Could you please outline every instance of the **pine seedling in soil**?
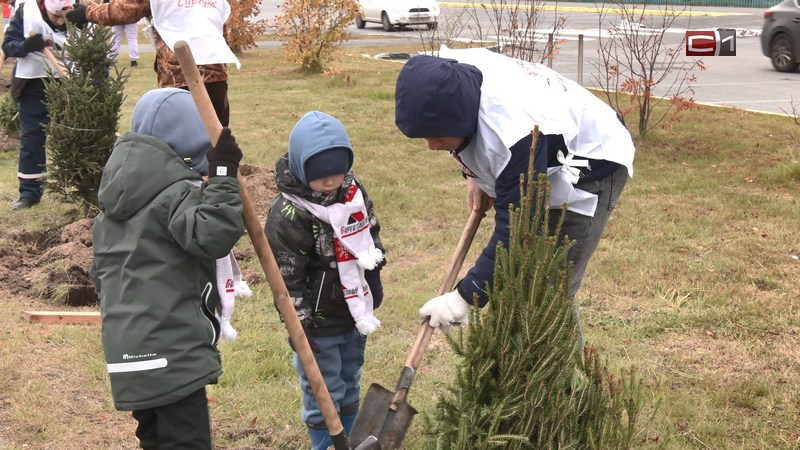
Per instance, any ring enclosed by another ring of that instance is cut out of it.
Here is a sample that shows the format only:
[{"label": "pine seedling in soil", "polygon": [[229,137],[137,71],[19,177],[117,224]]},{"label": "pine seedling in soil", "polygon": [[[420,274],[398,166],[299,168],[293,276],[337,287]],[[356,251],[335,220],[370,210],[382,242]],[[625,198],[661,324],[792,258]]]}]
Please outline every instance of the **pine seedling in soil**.
[{"label": "pine seedling in soil", "polygon": [[448,336],[448,342],[460,358],[455,379],[439,400],[432,416],[426,417],[427,427],[440,449],[628,449],[635,436],[637,419],[641,408],[641,390],[639,382],[631,370],[625,378],[612,375],[597,356],[596,348],[587,346],[581,356],[575,311],[568,298],[571,274],[567,253],[572,244],[567,237],[559,238],[566,208],[562,210],[554,230],[549,228],[550,210],[536,205],[549,205],[549,185],[544,175],[534,178],[532,165],[538,129],[535,128],[528,175],[520,180],[521,198],[520,207],[510,211],[510,239],[508,248],[498,245],[493,286],[488,295],[488,306],[481,312],[471,309],[468,330],[459,329]]},{"label": "pine seedling in soil", "polygon": [[112,150],[116,140],[124,95],[123,88],[129,76],[124,70],[119,71],[110,56],[110,27],[88,26],[78,33],[71,23],[63,55],[58,56],[69,72],[68,77],[56,78],[51,76],[45,81],[46,100],[50,121],[45,127],[47,137],[46,148],[49,159],[46,189],[58,195],[61,199],[79,206],[86,216],[99,210],[97,195],[103,168]]}]

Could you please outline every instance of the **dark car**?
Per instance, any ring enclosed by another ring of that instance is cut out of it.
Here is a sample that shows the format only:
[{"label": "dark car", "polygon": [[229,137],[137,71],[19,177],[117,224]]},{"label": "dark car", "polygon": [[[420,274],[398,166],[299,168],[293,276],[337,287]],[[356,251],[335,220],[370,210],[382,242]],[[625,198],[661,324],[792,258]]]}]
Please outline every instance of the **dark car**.
[{"label": "dark car", "polygon": [[761,36],[761,45],[763,54],[771,59],[774,68],[781,72],[792,72],[797,70],[800,59],[800,0],[784,0],[784,1],[766,10],[764,14],[765,19]]}]

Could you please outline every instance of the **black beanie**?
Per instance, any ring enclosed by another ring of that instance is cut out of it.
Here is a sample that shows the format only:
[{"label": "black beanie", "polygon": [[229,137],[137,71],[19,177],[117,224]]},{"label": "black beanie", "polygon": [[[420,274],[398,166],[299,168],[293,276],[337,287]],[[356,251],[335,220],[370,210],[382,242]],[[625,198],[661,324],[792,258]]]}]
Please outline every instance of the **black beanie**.
[{"label": "black beanie", "polygon": [[327,149],[308,158],[305,163],[305,174],[308,182],[336,175],[342,175],[348,172],[352,163],[351,159],[352,153],[350,149],[342,147]]}]

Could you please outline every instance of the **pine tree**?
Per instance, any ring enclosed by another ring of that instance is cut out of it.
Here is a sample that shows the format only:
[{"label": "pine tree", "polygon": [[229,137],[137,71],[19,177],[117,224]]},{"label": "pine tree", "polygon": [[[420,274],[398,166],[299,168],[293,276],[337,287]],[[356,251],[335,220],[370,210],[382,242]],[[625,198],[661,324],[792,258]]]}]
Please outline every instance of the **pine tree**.
[{"label": "pine tree", "polygon": [[69,24],[68,38],[64,48],[64,55],[59,58],[68,69],[69,75],[61,78],[49,77],[45,83],[47,107],[51,121],[45,127],[47,136],[46,147],[49,159],[46,189],[55,193],[64,200],[76,204],[88,215],[92,210],[97,211],[99,207],[97,196],[103,168],[113,148],[116,139],[124,96],[123,89],[129,75],[117,69],[109,55],[110,49],[110,27],[88,26],[81,32],[76,32],[73,25]]},{"label": "pine tree", "polygon": [[[586,347],[582,357],[578,347],[578,333],[574,310],[568,299],[571,272],[567,257],[570,241],[557,242],[565,208],[556,230],[548,230],[549,210],[535,205],[549,205],[549,186],[544,175],[536,179],[530,166],[526,183],[521,176],[521,206],[510,211],[510,233],[509,248],[498,247],[493,285],[487,307],[481,312],[472,308],[468,331],[459,330],[447,337],[451,346],[460,358],[455,380],[439,400],[433,416],[428,418],[428,429],[437,440],[437,447],[444,449],[483,449],[491,447],[509,449],[625,449],[631,445],[641,404],[641,390],[637,379],[632,372],[626,377],[614,377],[599,360],[593,347]],[[534,130],[531,161],[538,131]]]}]

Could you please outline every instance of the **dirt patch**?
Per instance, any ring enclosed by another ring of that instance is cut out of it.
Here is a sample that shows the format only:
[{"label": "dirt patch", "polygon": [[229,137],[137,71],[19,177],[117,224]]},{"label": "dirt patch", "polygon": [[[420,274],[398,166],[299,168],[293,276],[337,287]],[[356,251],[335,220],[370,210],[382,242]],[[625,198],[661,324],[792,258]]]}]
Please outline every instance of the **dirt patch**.
[{"label": "dirt patch", "polygon": [[[0,240],[8,243],[0,256],[0,290],[6,290],[19,295],[30,295],[47,299],[56,305],[77,307],[97,305],[98,300],[89,274],[93,257],[92,242],[92,226],[95,218],[85,218],[80,220],[35,232],[10,229],[0,229]],[[239,170],[245,179],[252,203],[263,222],[268,210],[270,201],[276,194],[273,172],[257,166],[244,164]],[[245,271],[244,276],[249,283],[260,283],[264,275],[257,271]],[[255,253],[250,248],[237,252],[237,259],[244,260],[254,257]]]}]

